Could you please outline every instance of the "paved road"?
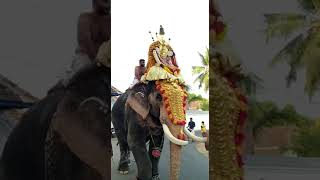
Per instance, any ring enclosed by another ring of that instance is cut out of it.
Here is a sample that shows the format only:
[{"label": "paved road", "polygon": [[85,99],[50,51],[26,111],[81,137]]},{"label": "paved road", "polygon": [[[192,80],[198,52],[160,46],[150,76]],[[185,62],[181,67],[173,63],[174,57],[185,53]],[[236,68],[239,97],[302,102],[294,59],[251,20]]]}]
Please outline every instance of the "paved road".
[{"label": "paved road", "polygon": [[245,172],[246,180],[281,180],[285,179],[296,180],[320,180],[320,158],[299,158],[291,157],[269,156],[256,156],[252,157],[248,157],[246,160],[246,167]]},{"label": "paved road", "polygon": [[[245,180],[281,180],[285,179],[296,180],[320,180],[320,158],[295,158],[275,156],[254,156],[252,157],[248,157],[245,161],[246,164],[245,169]],[[183,148],[181,180],[208,180],[208,159],[197,151],[194,144],[191,144]],[[116,169],[117,167],[119,154],[116,145],[116,139],[113,139],[114,155],[112,170],[112,179],[117,180],[134,180],[137,173],[135,162],[132,163],[130,171],[128,175],[120,175]],[[169,143],[166,139],[164,147],[164,152],[161,158],[160,165],[160,171],[161,179],[164,180],[168,179],[169,167],[169,156],[168,152],[169,148]],[[132,161],[134,162],[132,154],[131,156]]]},{"label": "paved road", "polygon": [[320,178],[320,172],[318,168],[318,170],[314,170],[312,171],[308,169],[294,169],[282,167],[283,168],[268,168],[257,167],[253,168],[246,168],[245,180],[286,180],[284,179],[293,180],[319,180]]},{"label": "paved road", "polygon": [[[209,161],[207,157],[197,151],[194,143],[192,143],[183,148],[182,155],[182,160],[181,175],[180,180],[205,180],[209,179],[208,168],[209,170]],[[115,145],[117,141],[115,137],[112,141],[114,156],[112,160],[112,174],[111,179],[116,180],[133,180],[137,174],[136,164],[135,163],[132,154],[131,155],[132,162],[131,166],[131,170],[130,170],[128,175],[122,175],[118,173],[117,168],[118,163],[119,159],[119,152],[118,146]],[[169,142],[165,137],[165,140],[162,154],[159,167],[160,174],[160,178],[163,180],[169,179],[169,161],[170,157],[169,152]]]}]

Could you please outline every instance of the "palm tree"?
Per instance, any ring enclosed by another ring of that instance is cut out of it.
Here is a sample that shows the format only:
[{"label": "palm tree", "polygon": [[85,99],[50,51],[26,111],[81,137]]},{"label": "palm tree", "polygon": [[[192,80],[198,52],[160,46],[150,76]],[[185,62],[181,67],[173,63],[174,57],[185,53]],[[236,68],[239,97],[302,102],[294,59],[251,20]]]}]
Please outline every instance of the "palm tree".
[{"label": "palm tree", "polygon": [[207,93],[209,89],[209,49],[207,48],[204,55],[203,56],[200,52],[199,54],[201,58],[202,66],[193,66],[192,69],[193,69],[192,73],[193,75],[197,75],[197,77],[194,82],[199,82],[199,88],[202,88],[202,86]]},{"label": "palm tree", "polygon": [[301,13],[282,13],[264,14],[267,26],[265,30],[267,43],[272,38],[282,37],[286,39],[290,37],[292,38],[288,42],[276,55],[271,62],[271,66],[280,62],[284,61],[291,67],[286,78],[288,88],[292,82],[296,81],[297,75],[297,70],[304,66],[306,74],[305,91],[310,100],[318,89],[320,80],[320,0],[297,0],[302,11]]},{"label": "palm tree", "polygon": [[259,76],[252,72],[247,72],[249,73],[244,73],[242,78],[239,82],[239,85],[244,92],[247,96],[255,96],[258,90],[262,89],[263,87],[262,82],[263,84],[263,81]]}]

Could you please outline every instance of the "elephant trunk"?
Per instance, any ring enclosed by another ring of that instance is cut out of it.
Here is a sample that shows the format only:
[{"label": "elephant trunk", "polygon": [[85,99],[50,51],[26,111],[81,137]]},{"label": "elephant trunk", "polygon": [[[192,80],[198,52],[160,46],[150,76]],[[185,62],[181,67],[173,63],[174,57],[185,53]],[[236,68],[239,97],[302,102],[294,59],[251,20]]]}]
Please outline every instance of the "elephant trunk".
[{"label": "elephant trunk", "polygon": [[[184,133],[186,113],[186,104],[187,94],[183,87],[179,85],[174,82],[161,81],[157,83],[157,88],[160,92],[162,96],[163,100],[163,104],[160,108],[160,120],[163,125],[163,129],[165,134],[170,141],[170,180],[178,180],[179,178],[181,166],[181,160],[182,146],[187,145],[189,141],[186,141],[186,136]],[[200,139],[203,141],[206,139]]]},{"label": "elephant trunk", "polygon": [[[182,146],[171,142],[170,145],[170,180],[178,180],[179,178],[180,171],[181,165],[181,160]],[[169,128],[171,133],[176,137],[178,137],[181,132],[183,127],[171,124],[170,123]]]}]

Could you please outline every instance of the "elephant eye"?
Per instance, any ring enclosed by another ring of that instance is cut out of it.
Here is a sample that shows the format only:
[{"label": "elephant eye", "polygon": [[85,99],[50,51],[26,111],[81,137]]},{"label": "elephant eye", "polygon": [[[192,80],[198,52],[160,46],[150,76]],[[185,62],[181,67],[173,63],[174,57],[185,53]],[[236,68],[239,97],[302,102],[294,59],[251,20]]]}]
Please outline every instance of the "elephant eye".
[{"label": "elephant eye", "polygon": [[157,93],[156,98],[158,101],[162,101],[162,97],[159,93],[158,95]]}]

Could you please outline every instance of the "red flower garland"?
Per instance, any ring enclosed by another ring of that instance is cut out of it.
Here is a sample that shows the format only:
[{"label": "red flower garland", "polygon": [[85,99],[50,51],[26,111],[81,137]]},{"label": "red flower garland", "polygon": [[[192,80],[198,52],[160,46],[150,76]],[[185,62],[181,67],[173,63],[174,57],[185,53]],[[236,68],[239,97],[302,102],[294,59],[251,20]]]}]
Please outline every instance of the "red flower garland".
[{"label": "red flower garland", "polygon": [[[175,118],[172,113],[171,107],[169,101],[169,97],[166,96],[165,92],[166,92],[164,88],[161,85],[159,81],[156,81],[156,88],[160,93],[163,99],[164,105],[167,112],[169,118],[173,124],[183,126],[186,124],[186,120],[184,119],[175,119]],[[183,111],[184,115],[186,113],[185,110],[187,103],[187,94],[185,91],[182,97],[183,104]],[[186,139],[185,135],[183,133],[178,136],[179,137],[183,139]],[[182,86],[178,86],[182,89],[184,88]]]},{"label": "red flower garland", "polygon": [[[247,118],[247,112],[242,110],[241,109],[238,115],[238,119],[236,129],[234,143],[235,141],[237,152],[237,161],[240,168],[242,168],[244,164],[243,160],[242,159],[242,153],[240,149],[241,149],[245,138],[245,136],[243,132],[244,125]],[[243,95],[241,94],[237,97],[239,101],[240,101],[247,105],[247,98]],[[230,80],[228,80],[229,84],[230,87],[235,90],[237,87],[234,81]]]}]

